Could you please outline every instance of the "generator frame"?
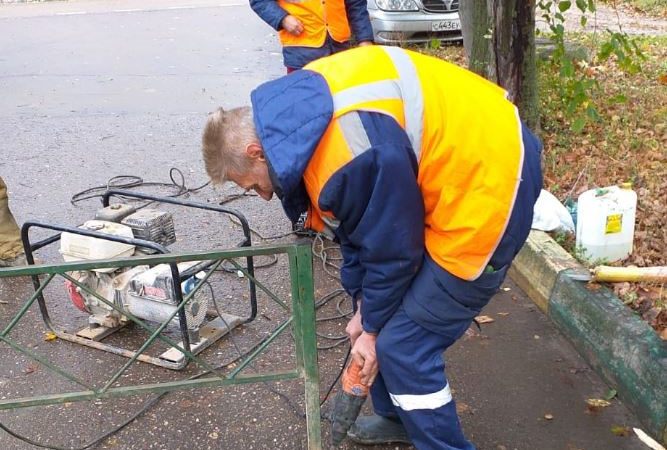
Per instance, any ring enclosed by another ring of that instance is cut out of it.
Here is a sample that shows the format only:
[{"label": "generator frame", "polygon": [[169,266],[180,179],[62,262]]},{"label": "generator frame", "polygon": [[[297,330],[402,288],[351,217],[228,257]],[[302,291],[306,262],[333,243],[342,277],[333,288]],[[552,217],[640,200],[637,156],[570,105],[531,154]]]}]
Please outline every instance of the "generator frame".
[{"label": "generator frame", "polygon": [[[86,327],[75,334],[68,332],[52,320],[37,275],[32,275],[32,281],[37,294],[37,300],[43,321],[48,329],[61,339],[174,370],[185,369],[190,359],[173,347],[157,357],[143,354],[144,347],[136,351],[101,342],[106,337],[119,330],[123,325],[112,328],[103,327],[93,328]],[[61,233],[64,232],[133,245],[152,250],[159,254],[170,254],[165,246],[151,241],[107,234],[68,226],[39,221],[27,221],[22,225],[21,236],[28,265],[34,265],[34,251],[60,240]],[[181,339],[180,345],[187,351],[196,355],[208,347],[237,325],[250,322],[255,319],[257,312],[256,288],[254,280],[254,263],[252,255],[246,255],[250,309],[250,314],[244,318],[230,315],[212,320],[201,328],[199,342],[192,344],[188,330],[186,314],[183,308],[178,309],[179,328]],[[237,247],[251,247],[251,232],[246,217],[238,211],[220,206],[169,197],[158,196],[132,191],[111,189],[106,191],[101,198],[104,207],[109,206],[111,197],[130,198],[170,204],[220,213],[234,216],[240,223],[244,236]],[[173,281],[173,296],[178,306],[184,301],[181,289],[182,274],[176,262],[168,261]],[[41,228],[60,232],[33,244],[29,236],[32,228]],[[78,288],[99,299],[98,295],[77,282]],[[213,264],[208,262],[205,267],[195,266],[197,272]],[[75,282],[69,275],[63,274],[70,282]],[[118,311],[124,316],[128,316],[128,312]]]}]

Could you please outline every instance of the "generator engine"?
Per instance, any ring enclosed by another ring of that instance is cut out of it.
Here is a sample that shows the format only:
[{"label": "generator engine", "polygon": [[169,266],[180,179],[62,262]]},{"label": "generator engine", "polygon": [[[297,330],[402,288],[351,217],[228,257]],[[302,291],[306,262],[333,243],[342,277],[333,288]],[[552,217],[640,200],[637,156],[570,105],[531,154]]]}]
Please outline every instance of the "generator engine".
[{"label": "generator engine", "polygon": [[[68,280],[66,286],[70,299],[78,309],[89,314],[88,320],[90,328],[102,327],[115,328],[126,324],[129,320],[127,316],[115,310],[90,293],[95,293],[111,302],[120,309],[143,319],[156,322],[164,322],[176,309],[178,302],[174,295],[174,285],[169,264],[161,264],[153,267],[144,265],[127,268],[109,268],[72,272],[72,277],[88,289],[83,289]],[[96,219],[85,222],[80,228],[119,236],[132,237],[158,243],[166,246],[176,241],[171,213],[147,209],[137,211],[129,205],[115,204],[97,211]],[[154,251],[128,244],[65,232],[61,236],[60,251],[66,261],[107,259],[138,254],[145,255]],[[184,308],[191,341],[199,341],[199,330],[205,320],[206,313],[212,306],[212,298],[206,294],[206,290],[199,290]],[[180,288],[184,298],[193,288],[199,276],[204,276],[202,272],[182,280]],[[178,264],[179,274],[199,263],[195,261]],[[179,315],[175,315],[167,327],[180,328]]]}]

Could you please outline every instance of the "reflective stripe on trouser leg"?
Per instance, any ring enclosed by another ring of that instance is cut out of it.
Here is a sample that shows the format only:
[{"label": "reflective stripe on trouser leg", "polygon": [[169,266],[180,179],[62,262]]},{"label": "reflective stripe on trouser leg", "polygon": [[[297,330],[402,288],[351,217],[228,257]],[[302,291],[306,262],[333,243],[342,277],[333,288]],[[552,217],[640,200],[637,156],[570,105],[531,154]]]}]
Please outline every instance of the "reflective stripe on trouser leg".
[{"label": "reflective stripe on trouser leg", "polygon": [[[470,450],[475,448],[463,435],[445,374],[442,353],[454,342],[452,338],[433,333],[410,319],[401,307],[387,323],[378,336],[376,348],[380,370],[384,383],[402,422],[405,426],[414,445],[420,450]],[[372,391],[374,404],[383,400]]]},{"label": "reflective stripe on trouser leg", "polygon": [[10,211],[8,204],[7,187],[3,179],[0,176],[0,259],[8,259],[13,258],[22,252],[22,245],[20,237],[20,231],[15,220]]},{"label": "reflective stripe on trouser leg", "polygon": [[387,390],[381,373],[378,374],[370,390],[371,397],[374,413],[383,417],[398,418],[399,416],[397,410],[392,401],[390,395]]}]

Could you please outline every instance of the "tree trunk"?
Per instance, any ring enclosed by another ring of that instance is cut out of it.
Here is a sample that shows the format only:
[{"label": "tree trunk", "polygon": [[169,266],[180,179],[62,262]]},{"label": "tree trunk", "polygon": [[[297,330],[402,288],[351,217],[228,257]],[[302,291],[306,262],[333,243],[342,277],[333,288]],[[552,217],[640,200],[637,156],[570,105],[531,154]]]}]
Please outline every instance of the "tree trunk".
[{"label": "tree trunk", "polygon": [[535,48],[535,0],[492,0],[493,4],[494,18],[493,51],[497,73],[496,82],[508,91],[510,100],[517,105],[522,117],[532,129],[537,129],[539,120],[537,101],[537,82]]},{"label": "tree trunk", "polygon": [[509,99],[517,105],[523,119],[536,132],[539,128],[539,114],[537,104],[537,82],[535,48],[535,0],[463,0],[460,7],[464,44],[471,70],[495,82],[508,91]]},{"label": "tree trunk", "polygon": [[463,39],[465,52],[468,58],[468,65],[470,70],[488,79],[495,81],[495,62],[492,56],[492,43],[491,39],[492,27],[492,12],[489,8],[491,3],[486,0],[464,0],[460,2],[460,15],[462,26]]}]

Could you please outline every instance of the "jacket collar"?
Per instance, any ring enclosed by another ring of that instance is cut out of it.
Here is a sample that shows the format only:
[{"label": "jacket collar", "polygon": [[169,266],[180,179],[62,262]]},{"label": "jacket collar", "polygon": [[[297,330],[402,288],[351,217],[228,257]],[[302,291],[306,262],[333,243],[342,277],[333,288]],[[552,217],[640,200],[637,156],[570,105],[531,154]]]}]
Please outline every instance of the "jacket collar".
[{"label": "jacket collar", "polygon": [[307,209],[309,202],[302,179],[306,168],[333,116],[333,100],[328,86],[322,75],[306,70],[299,70],[275,80],[262,84],[251,93],[251,99],[256,130],[267,160],[274,191],[281,200],[288,216],[294,223],[298,218],[299,214]]}]

